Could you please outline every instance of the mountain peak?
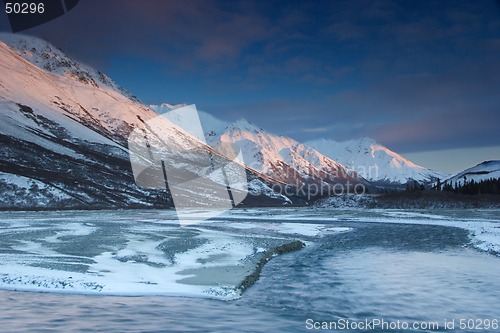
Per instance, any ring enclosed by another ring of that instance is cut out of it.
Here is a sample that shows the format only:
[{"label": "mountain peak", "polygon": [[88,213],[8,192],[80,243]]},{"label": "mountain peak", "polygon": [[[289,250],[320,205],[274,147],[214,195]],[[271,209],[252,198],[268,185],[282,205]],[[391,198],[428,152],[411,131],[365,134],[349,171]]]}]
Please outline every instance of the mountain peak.
[{"label": "mountain peak", "polygon": [[357,140],[353,140],[351,141],[356,141],[360,143],[360,145],[367,146],[376,145],[380,145],[380,143],[374,139],[370,137],[364,136]]},{"label": "mountain peak", "polygon": [[326,139],[310,141],[307,144],[316,149],[321,153],[335,160],[348,167],[353,168],[364,177],[372,181],[378,181],[404,183],[411,179],[425,182],[430,181],[434,178],[443,178],[448,176],[446,174],[424,168],[415,164],[389,149],[370,137],[361,137],[363,138],[341,142]]},{"label": "mountain peak", "polygon": [[97,88],[110,89],[118,92],[124,95],[133,101],[138,102],[138,99],[125,89],[114,82],[111,78],[99,71],[91,67],[78,62],[70,58],[60,49],[55,47],[45,40],[35,37],[20,34],[0,33],[0,41],[2,41],[12,50],[25,60],[39,68],[48,72],[58,75],[70,77],[84,84],[93,86]]},{"label": "mountain peak", "polygon": [[37,37],[20,34],[15,34],[0,32],[0,39],[11,48],[19,51],[24,50],[36,50],[32,52],[34,52],[46,49],[51,50],[55,53],[64,54],[62,51],[43,39]]},{"label": "mountain peak", "polygon": [[488,160],[490,161],[485,161],[467,169],[462,172],[474,172],[481,171],[479,172],[486,171],[500,171],[500,160]]},{"label": "mountain peak", "polygon": [[483,161],[483,162],[478,164],[478,166],[481,165],[485,166],[489,166],[493,165],[500,166],[500,160],[489,160],[487,161]]},{"label": "mountain peak", "polygon": [[454,175],[447,179],[442,183],[446,184],[447,183],[453,186],[456,184],[463,185],[465,181],[473,181],[478,182],[490,179],[496,179],[500,178],[500,160],[491,160],[489,161],[485,161],[474,166],[466,169]]},{"label": "mountain peak", "polygon": [[77,63],[68,57],[65,53],[48,42],[40,38],[18,34],[0,33],[0,40],[4,41],[10,48],[16,52],[27,61],[40,68],[53,73],[63,75],[68,73]]},{"label": "mountain peak", "polygon": [[276,135],[258,127],[243,117],[228,126],[218,139],[222,142],[228,142],[238,145],[244,161],[247,166],[282,184],[292,184],[298,187],[308,184],[315,184],[324,189],[335,184],[343,184],[348,180],[353,185],[360,180],[354,178],[336,161],[324,156],[314,149],[298,142],[292,138],[281,135]]},{"label": "mountain peak", "polygon": [[149,108],[157,113],[162,114],[166,112],[172,111],[172,110],[187,106],[188,104],[183,103],[179,104],[175,104],[163,103],[159,105],[149,105]]},{"label": "mountain peak", "polygon": [[230,127],[235,128],[233,129],[238,129],[251,132],[260,131],[262,131],[262,129],[258,127],[244,118],[241,118],[239,119],[231,124],[230,123]]}]

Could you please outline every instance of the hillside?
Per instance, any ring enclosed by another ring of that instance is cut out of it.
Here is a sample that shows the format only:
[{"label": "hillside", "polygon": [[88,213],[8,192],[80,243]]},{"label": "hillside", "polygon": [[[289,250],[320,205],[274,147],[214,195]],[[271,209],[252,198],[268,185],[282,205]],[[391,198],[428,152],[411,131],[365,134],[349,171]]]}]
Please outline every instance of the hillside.
[{"label": "hillside", "polygon": [[[162,148],[170,152],[177,152],[171,160],[178,164],[169,166],[183,171],[174,174],[179,175],[186,171],[190,172],[189,177],[203,176],[207,169],[200,169],[196,165],[207,164],[209,156],[219,164],[226,165],[228,161],[216,151],[165,118],[156,121],[158,114],[144,105],[102,73],[71,59],[48,43],[38,39],[20,35],[0,34],[0,52],[0,139],[4,147],[0,156],[0,187],[4,194],[0,202],[0,209],[92,208],[143,207],[173,207],[171,191],[177,188],[184,189],[181,179],[172,179],[175,187],[168,189],[156,186],[138,186],[131,168],[128,146],[130,134],[136,129],[150,131],[149,125],[154,121],[157,127],[150,135],[167,144]],[[190,203],[195,206],[206,204],[206,197],[218,197],[210,194],[222,185],[215,179],[210,179],[208,184],[196,179],[189,190],[194,194]],[[285,204],[288,199],[278,195],[269,195],[257,189],[267,186],[258,177],[244,170],[257,186],[254,201],[265,205],[277,201]]]}]

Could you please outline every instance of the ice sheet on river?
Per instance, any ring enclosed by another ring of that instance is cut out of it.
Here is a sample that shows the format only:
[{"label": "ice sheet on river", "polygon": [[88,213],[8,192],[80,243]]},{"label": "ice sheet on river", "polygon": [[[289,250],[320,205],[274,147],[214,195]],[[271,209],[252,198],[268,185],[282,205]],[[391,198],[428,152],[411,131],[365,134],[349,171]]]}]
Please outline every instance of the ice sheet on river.
[{"label": "ice sheet on river", "polygon": [[[271,250],[298,239],[307,243],[324,236],[349,231],[345,226],[351,222],[425,224],[458,227],[469,231],[472,245],[480,249],[496,255],[500,255],[500,210],[448,210],[444,211],[366,210],[355,209],[345,210],[303,209],[261,209],[233,210],[210,221],[188,227],[180,227],[175,218],[175,213],[170,211],[21,212],[0,212],[0,288],[7,289],[126,295],[173,295],[232,299],[240,296],[239,285],[261,265],[261,260]],[[205,211],[193,211],[196,220],[205,215]]]},{"label": "ice sheet on river", "polygon": [[304,223],[308,222],[337,224],[344,222],[389,223],[432,225],[455,227],[469,231],[472,245],[481,250],[500,256],[500,209],[435,209],[431,210],[377,209],[293,209],[259,209],[230,211],[231,215],[236,216],[240,220],[250,220],[259,218],[271,221],[283,221]]},{"label": "ice sheet on river", "polygon": [[[277,222],[255,223],[214,221],[188,227],[180,227],[172,212],[144,211],[121,211],[117,212],[83,212],[1,213],[0,228],[0,287],[6,289],[37,291],[53,291],[75,293],[92,293],[122,295],[168,295],[206,297],[229,299],[240,297],[239,285],[259,267],[259,262],[265,256],[274,256],[273,250],[300,239],[307,239],[329,233],[343,232],[349,229],[309,223],[281,223]],[[195,212],[198,216],[204,212]]]}]

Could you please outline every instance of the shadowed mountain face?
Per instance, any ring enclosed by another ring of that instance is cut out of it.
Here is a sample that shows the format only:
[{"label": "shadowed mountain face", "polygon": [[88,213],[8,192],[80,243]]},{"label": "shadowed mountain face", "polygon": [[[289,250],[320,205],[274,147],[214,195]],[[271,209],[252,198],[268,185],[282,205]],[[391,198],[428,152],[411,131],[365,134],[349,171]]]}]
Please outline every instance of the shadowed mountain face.
[{"label": "shadowed mountain face", "polygon": [[[0,159],[0,185],[3,195],[0,201],[0,209],[52,208],[173,207],[170,192],[167,188],[145,188],[137,186],[131,169],[127,138],[135,128],[145,128],[148,121],[158,116],[105,75],[87,66],[77,63],[46,42],[31,37],[2,34],[0,38],[0,55],[0,140],[2,144]],[[191,178],[201,175],[196,165],[206,165],[206,155],[214,153],[213,149],[167,120],[162,121],[161,136],[168,146],[164,148],[182,152],[199,150],[199,154],[180,155],[177,164],[170,163],[171,167],[194,174]],[[264,190],[259,191],[252,187],[248,189],[255,194],[251,201],[259,205],[280,205],[290,200],[285,197],[271,192],[265,181],[247,171],[250,180]],[[211,195],[212,184],[194,181],[189,189],[193,206],[206,205],[206,197]]]},{"label": "shadowed mountain face", "polygon": [[[0,140],[3,146],[0,164],[0,186],[4,195],[1,202],[2,208],[86,208],[166,206],[165,194],[160,191],[149,191],[139,188],[135,185],[127,155],[123,150],[116,146],[87,141],[70,137],[65,128],[40,115],[36,115],[38,127],[30,127],[26,129],[27,134],[32,134],[34,139],[40,137],[38,141],[4,134],[0,134]],[[17,112],[24,115],[23,110],[31,110],[30,107],[20,104]],[[50,127],[48,134],[42,131]],[[56,130],[57,135],[50,135]]]},{"label": "shadowed mountain face", "polygon": [[0,160],[0,185],[4,194],[0,203],[2,208],[62,208],[79,207],[83,208],[166,206],[165,193],[146,191],[135,186],[128,160],[128,156],[124,142],[131,125],[119,119],[120,105],[125,105],[127,110],[140,109],[138,104],[122,94],[103,74],[98,84],[96,80],[100,75],[88,67],[80,67],[59,51],[55,51],[50,45],[37,39],[7,35],[2,35],[12,48],[0,41],[0,56],[3,65],[0,69],[0,109],[1,113],[0,138],[2,145],[2,154]]}]

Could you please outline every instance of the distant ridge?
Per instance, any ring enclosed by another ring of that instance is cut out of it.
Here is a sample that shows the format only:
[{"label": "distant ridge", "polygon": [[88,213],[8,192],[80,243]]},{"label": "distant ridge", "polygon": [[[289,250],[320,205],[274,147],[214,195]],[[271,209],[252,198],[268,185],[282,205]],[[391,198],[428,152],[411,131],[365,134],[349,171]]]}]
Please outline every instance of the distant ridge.
[{"label": "distant ridge", "polygon": [[448,178],[442,182],[443,185],[448,184],[452,186],[459,185],[463,185],[465,181],[472,181],[479,182],[484,180],[495,179],[500,179],[500,160],[492,160],[490,161],[486,161],[464,170]]},{"label": "distant ridge", "polygon": [[364,177],[372,182],[387,183],[395,183],[404,184],[409,181],[417,181],[423,183],[431,183],[438,179],[444,179],[450,176],[440,171],[436,171],[417,165],[372,139],[367,137],[356,140],[351,140],[342,142],[326,139],[315,140],[306,142],[306,144],[316,149],[327,156],[336,160],[344,165],[348,168],[356,171]]}]

